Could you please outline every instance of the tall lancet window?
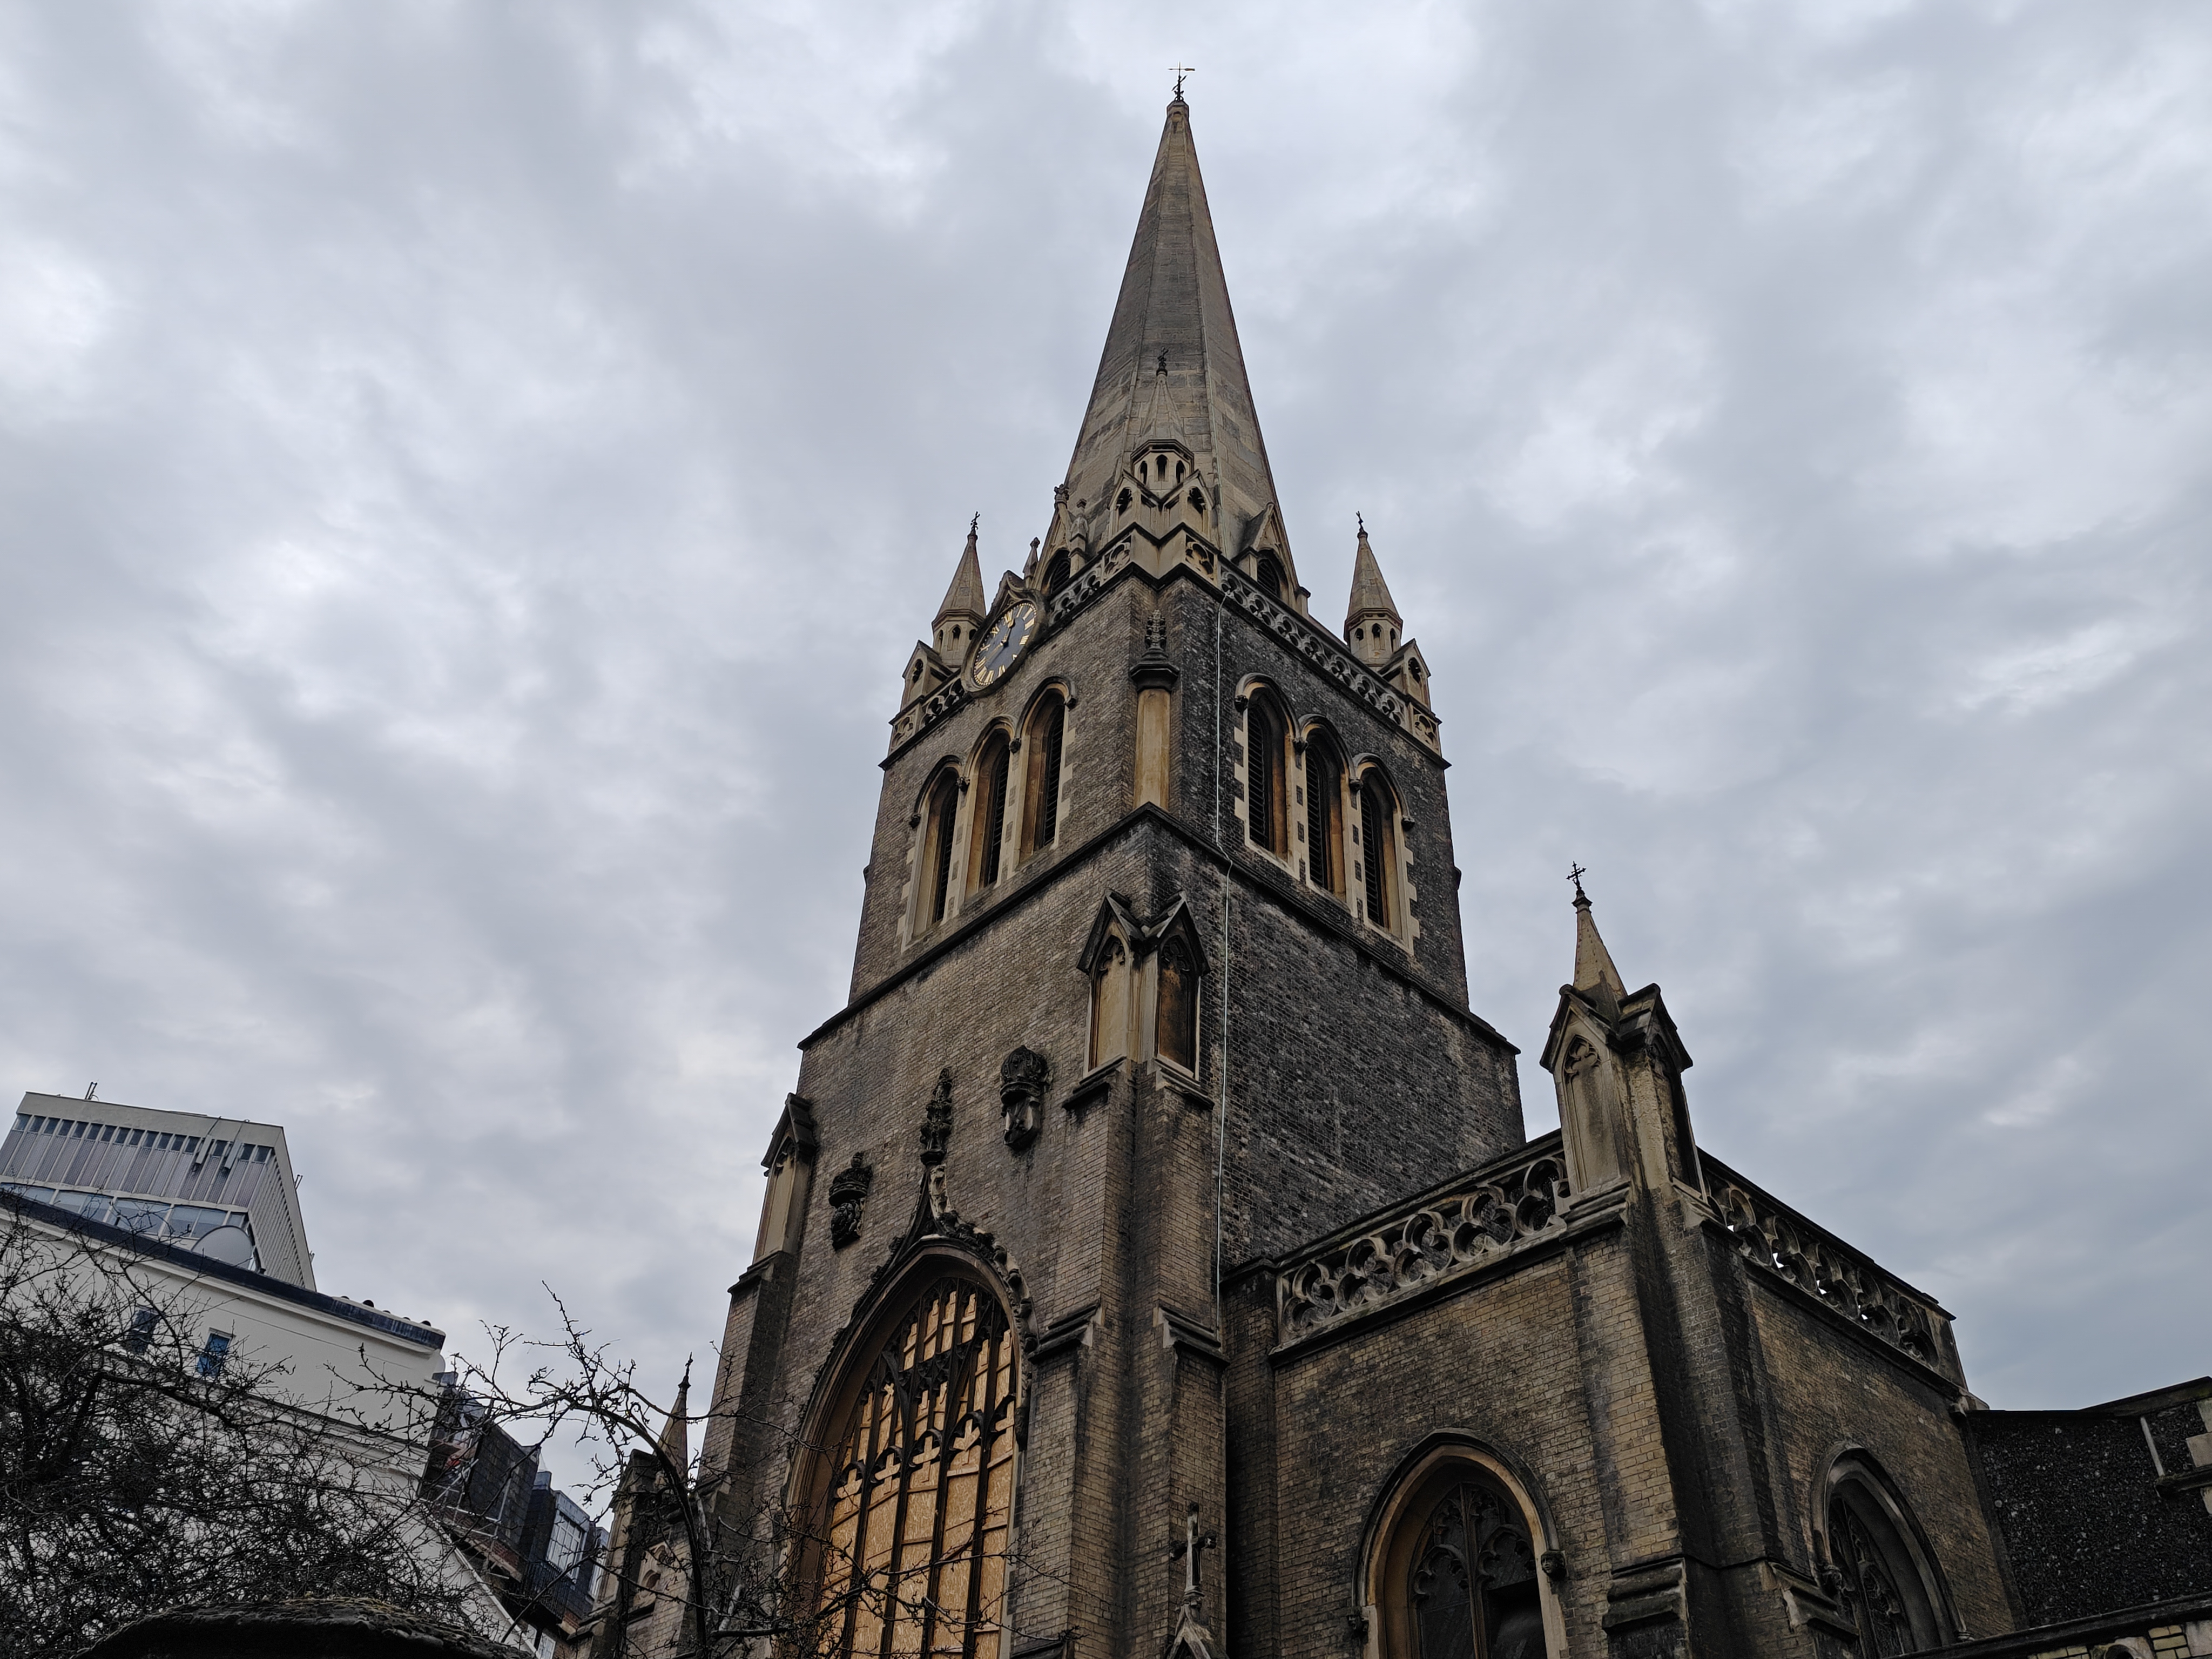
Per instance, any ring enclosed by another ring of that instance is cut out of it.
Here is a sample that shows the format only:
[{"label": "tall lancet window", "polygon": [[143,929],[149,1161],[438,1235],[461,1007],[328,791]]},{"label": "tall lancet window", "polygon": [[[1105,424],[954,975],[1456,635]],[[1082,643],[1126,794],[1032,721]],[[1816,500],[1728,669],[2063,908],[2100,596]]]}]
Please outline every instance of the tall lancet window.
[{"label": "tall lancet window", "polygon": [[1341,768],[1333,744],[1317,732],[1308,738],[1305,760],[1305,820],[1308,878],[1312,885],[1326,892],[1340,896],[1343,890]]},{"label": "tall lancet window", "polygon": [[971,835],[972,888],[979,890],[994,886],[1000,878],[1009,789],[1010,756],[1008,738],[1000,732],[986,743],[976,772],[982,794],[976,802]]},{"label": "tall lancet window", "polygon": [[1066,703],[1057,694],[1048,696],[1030,715],[1024,743],[1028,757],[1026,768],[1024,851],[1035,852],[1054,845],[1058,834]]},{"label": "tall lancet window", "polygon": [[935,1659],[1000,1659],[1008,1530],[1014,1494],[1016,1346],[1003,1304],[985,1285],[957,1272],[934,1279],[866,1352],[826,1442],[830,1452],[822,1532],[816,1544],[817,1628],[807,1650],[850,1659],[927,1655]]},{"label": "tall lancet window", "polygon": [[959,795],[957,775],[948,768],[929,793],[921,850],[920,889],[922,896],[917,932],[926,931],[944,921],[952,897],[951,880],[953,838]]},{"label": "tall lancet window", "polygon": [[1398,905],[1395,794],[1379,771],[1370,770],[1362,778],[1359,793],[1359,839],[1366,919],[1380,928],[1395,932]]},{"label": "tall lancet window", "polygon": [[1170,937],[1158,951],[1156,1029],[1156,1048],[1160,1057],[1194,1073],[1195,1070],[1199,1009],[1199,978],[1188,944],[1181,937]]},{"label": "tall lancet window", "polygon": [[1249,698],[1246,725],[1247,768],[1247,830],[1249,841],[1281,856],[1286,852],[1287,833],[1285,803],[1287,728],[1273,695],[1259,690]]}]

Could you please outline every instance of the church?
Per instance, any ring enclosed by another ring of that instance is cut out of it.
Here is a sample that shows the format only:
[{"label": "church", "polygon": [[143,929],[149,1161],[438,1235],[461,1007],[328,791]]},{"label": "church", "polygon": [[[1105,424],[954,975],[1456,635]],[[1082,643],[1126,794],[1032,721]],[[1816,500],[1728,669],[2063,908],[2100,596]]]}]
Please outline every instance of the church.
[{"label": "church", "polygon": [[[671,1419],[665,1449],[699,1424],[696,1510],[737,1577],[685,1573],[700,1540],[640,1457],[618,1496],[594,1653],[732,1651],[989,1659],[1507,1659],[1718,1656],[2212,1654],[2212,1378],[2075,1412],[1992,1412],[1970,1392],[1945,1309],[1700,1144],[1686,1079],[1692,1057],[1656,983],[1631,989],[1578,881],[1559,918],[1564,986],[1536,1060],[1556,1092],[1559,1130],[1528,1138],[1512,1042],[1468,1006],[1445,754],[1429,672],[1362,526],[1341,628],[1300,582],[1241,350],[1182,95],[1166,120],[1073,459],[1023,569],[986,585],[973,526],[930,632],[900,667],[848,1000],[812,1032],[770,1146],[757,1252],[734,1283],[706,1411]],[[684,1584],[712,1584],[713,1607],[686,1610]]]}]

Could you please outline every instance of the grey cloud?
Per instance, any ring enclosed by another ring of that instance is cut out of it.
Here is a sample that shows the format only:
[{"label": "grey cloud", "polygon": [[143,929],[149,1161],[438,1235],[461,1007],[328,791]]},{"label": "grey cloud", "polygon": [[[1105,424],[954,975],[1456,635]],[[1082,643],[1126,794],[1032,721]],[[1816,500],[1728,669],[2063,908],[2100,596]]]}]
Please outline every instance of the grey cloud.
[{"label": "grey cloud", "polygon": [[1285,515],[1318,615],[1340,605],[1358,509],[1435,670],[1452,773],[1475,1006],[1533,1051],[1571,954],[1565,866],[1580,857],[1623,970],[1663,982],[1694,1054],[1692,1103],[1707,1144],[1948,1302],[1982,1394],[2016,1406],[2106,1398],[2201,1370],[2193,1180],[2212,1147],[2191,1016],[2207,964],[2206,539],[2212,23],[2185,8],[2100,6],[1253,8],[707,7],[17,9],[1,24],[0,403],[7,1006],[0,1077],[160,1105],[257,1111],[290,1127],[325,1284],[441,1321],[543,1323],[544,1279],[662,1376],[714,1339],[721,1292],[750,1250],[758,1152],[805,1032],[842,1001],[893,678],[981,508],[988,573],[1021,562],[1073,440],[1178,52]]}]

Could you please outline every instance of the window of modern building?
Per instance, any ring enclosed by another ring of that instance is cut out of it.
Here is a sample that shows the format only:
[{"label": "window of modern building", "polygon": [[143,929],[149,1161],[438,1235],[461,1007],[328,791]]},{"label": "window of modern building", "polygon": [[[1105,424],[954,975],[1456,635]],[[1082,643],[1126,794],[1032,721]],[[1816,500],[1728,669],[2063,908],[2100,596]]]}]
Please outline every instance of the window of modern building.
[{"label": "window of modern building", "polygon": [[1287,852],[1287,829],[1285,804],[1288,752],[1287,726],[1279,704],[1272,694],[1261,690],[1249,696],[1246,714],[1246,794],[1248,840],[1280,856]]},{"label": "window of modern building", "polygon": [[1003,732],[994,735],[985,745],[976,771],[981,793],[975,804],[972,835],[970,888],[976,890],[994,886],[999,880],[1009,792],[1010,753],[1008,739]]},{"label": "window of modern building", "polygon": [[1187,943],[1180,937],[1170,937],[1158,951],[1156,1029],[1156,1049],[1161,1058],[1194,1073],[1199,1013],[1199,977]]},{"label": "window of modern building", "polygon": [[1024,850],[1030,853],[1052,846],[1057,839],[1066,710],[1063,698],[1052,693],[1042,700],[1030,716],[1023,742],[1027,758],[1024,794]]},{"label": "window of modern building", "polygon": [[198,1360],[197,1370],[202,1377],[212,1379],[219,1376],[224,1369],[233,1342],[232,1334],[211,1331],[208,1334]]},{"label": "window of modern building", "polygon": [[933,1279],[858,1353],[823,1442],[830,1449],[820,1497],[823,1522],[816,1563],[817,1652],[848,1659],[884,1654],[927,1654],[940,1659],[998,1659],[1015,1462],[1016,1341],[1000,1298],[979,1279],[951,1271]]},{"label": "window of modern building", "polygon": [[1835,1478],[1826,1512],[1828,1554],[1841,1580],[1841,1598],[1860,1632],[1862,1659],[1887,1659],[1938,1647],[1949,1639],[1929,1572],[1905,1534],[1901,1506],[1869,1471],[1848,1463]]},{"label": "window of modern building", "polygon": [[158,1327],[160,1313],[153,1307],[141,1307],[132,1310],[129,1326],[124,1336],[122,1344],[126,1352],[136,1355],[143,1354],[147,1350]]}]

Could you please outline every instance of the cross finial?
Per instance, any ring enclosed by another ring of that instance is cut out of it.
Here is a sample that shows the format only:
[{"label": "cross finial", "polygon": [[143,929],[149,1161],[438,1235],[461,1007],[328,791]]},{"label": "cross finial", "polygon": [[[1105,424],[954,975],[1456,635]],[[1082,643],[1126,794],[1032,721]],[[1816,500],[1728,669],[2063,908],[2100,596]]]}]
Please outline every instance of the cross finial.
[{"label": "cross finial", "polygon": [[971,518],[969,534],[973,538],[977,532],[977,529],[980,523],[980,512],[976,512]]},{"label": "cross finial", "polygon": [[1218,1540],[1215,1532],[1200,1532],[1198,1505],[1194,1502],[1188,1509],[1184,1539],[1170,1549],[1170,1558],[1181,1557],[1185,1564],[1185,1601],[1190,1606],[1196,1608],[1200,1598],[1199,1561],[1200,1550],[1216,1547]]},{"label": "cross finial", "polygon": [[1571,865],[1569,878],[1575,885],[1577,903],[1588,903],[1581,883],[1581,877],[1587,873],[1587,868],[1574,861]]},{"label": "cross finial", "polygon": [[1179,64],[1170,67],[1176,76],[1173,96],[1179,100],[1183,97],[1183,79],[1189,73],[1194,72],[1194,67]]},{"label": "cross finial", "polygon": [[1364,514],[1359,513],[1356,512],[1355,516],[1358,524],[1358,532],[1362,535],[1365,534],[1364,521]]},{"label": "cross finial", "polygon": [[1158,353],[1157,372],[1164,376],[1168,371],[1168,353],[1164,349]]}]

